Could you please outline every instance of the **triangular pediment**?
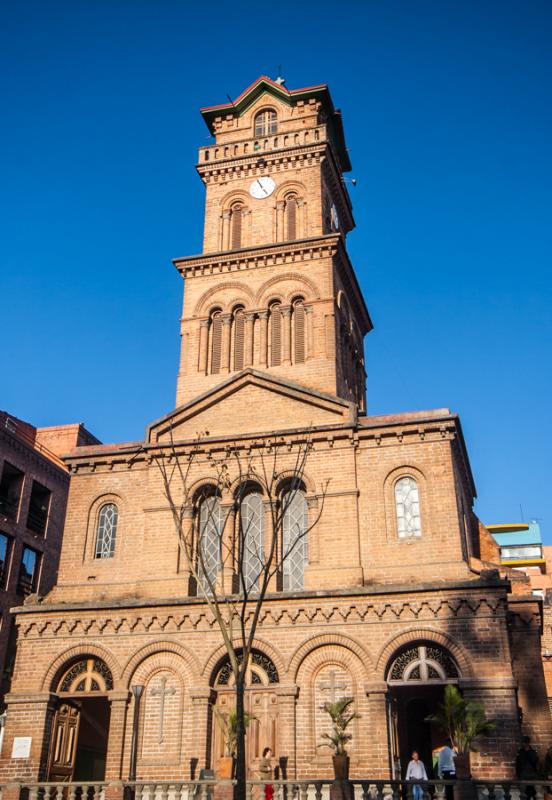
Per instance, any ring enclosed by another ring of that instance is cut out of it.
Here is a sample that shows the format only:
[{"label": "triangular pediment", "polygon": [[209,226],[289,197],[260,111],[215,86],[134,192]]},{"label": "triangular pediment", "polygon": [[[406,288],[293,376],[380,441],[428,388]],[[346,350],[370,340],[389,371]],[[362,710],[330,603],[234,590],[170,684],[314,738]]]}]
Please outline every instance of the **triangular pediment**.
[{"label": "triangular pediment", "polygon": [[198,435],[219,436],[232,436],[262,434],[279,431],[314,428],[333,424],[342,425],[356,422],[356,408],[354,404],[333,396],[314,391],[298,384],[276,378],[269,374],[247,369],[151,424],[146,431],[146,441],[152,443],[195,439]]}]

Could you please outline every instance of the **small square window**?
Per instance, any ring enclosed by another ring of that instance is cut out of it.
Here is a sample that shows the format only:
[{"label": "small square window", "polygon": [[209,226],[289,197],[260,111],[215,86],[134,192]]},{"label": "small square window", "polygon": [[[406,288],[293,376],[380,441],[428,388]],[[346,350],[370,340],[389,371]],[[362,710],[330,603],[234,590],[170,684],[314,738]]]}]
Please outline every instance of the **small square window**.
[{"label": "small square window", "polygon": [[40,553],[28,547],[24,547],[22,558],[18,586],[18,593],[26,595],[36,591],[38,578],[40,558]]},{"label": "small square window", "polygon": [[51,491],[36,481],[33,481],[27,520],[27,528],[37,534],[44,535],[46,528],[50,503]]},{"label": "small square window", "polygon": [[7,462],[4,462],[0,484],[0,514],[9,519],[16,520],[18,515],[19,506],[23,484],[24,477],[24,473],[20,470]]}]

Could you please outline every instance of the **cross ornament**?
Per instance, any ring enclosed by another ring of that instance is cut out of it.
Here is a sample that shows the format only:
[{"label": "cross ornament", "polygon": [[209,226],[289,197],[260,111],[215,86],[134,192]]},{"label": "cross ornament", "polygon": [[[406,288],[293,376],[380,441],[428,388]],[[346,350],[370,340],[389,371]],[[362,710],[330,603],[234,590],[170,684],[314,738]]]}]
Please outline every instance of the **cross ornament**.
[{"label": "cross ornament", "polygon": [[347,685],[343,683],[340,684],[336,682],[336,673],[334,669],[329,672],[329,682],[320,684],[320,689],[323,691],[330,691],[330,703],[335,703],[337,698],[336,697],[336,690],[343,690],[347,689]]},{"label": "cross ornament", "polygon": [[160,697],[159,722],[158,743],[161,744],[164,740],[164,725],[165,697],[176,694],[176,688],[166,689],[167,677],[163,676],[160,680],[160,688],[150,690],[150,695]]}]

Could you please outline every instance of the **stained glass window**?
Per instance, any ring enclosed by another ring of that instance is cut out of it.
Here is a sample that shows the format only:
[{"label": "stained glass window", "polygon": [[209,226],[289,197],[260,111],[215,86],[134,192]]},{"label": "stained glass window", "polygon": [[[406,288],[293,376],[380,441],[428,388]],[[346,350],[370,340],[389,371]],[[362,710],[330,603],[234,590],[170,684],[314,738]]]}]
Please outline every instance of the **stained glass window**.
[{"label": "stained glass window", "polygon": [[98,518],[95,558],[110,558],[114,556],[118,519],[118,511],[117,506],[113,503],[107,503],[101,507]]},{"label": "stained glass window", "polygon": [[209,581],[214,584],[220,568],[220,555],[222,524],[220,501],[216,495],[203,497],[199,510],[198,546],[201,553],[201,558],[199,558],[198,569],[200,576],[200,585],[204,592],[208,592]]},{"label": "stained glass window", "polygon": [[264,544],[263,536],[264,511],[262,494],[256,492],[251,492],[246,495],[241,502],[240,535],[243,578],[247,590],[251,590],[258,585],[263,562],[263,548]]},{"label": "stained glass window", "polygon": [[[251,653],[246,680],[247,684],[273,684],[279,682],[279,675],[276,667],[270,658],[260,651],[254,649]],[[231,684],[233,680],[233,672],[229,658],[225,658],[218,672],[215,684],[219,686],[223,686]],[[241,664],[243,660],[242,654],[238,653],[238,662]]]},{"label": "stained glass window", "polygon": [[399,538],[405,538],[421,536],[421,527],[419,501],[419,492],[417,483],[410,475],[399,479],[395,485],[395,496],[397,520],[398,534]]},{"label": "stained glass window", "polygon": [[428,644],[409,647],[401,652],[392,665],[389,675],[389,682],[445,682],[459,678],[459,671],[452,657],[443,648]]},{"label": "stained glass window", "polygon": [[77,692],[108,691],[113,689],[113,679],[112,674],[105,662],[98,658],[90,657],[86,657],[74,663],[64,674],[59,684],[58,692]]},{"label": "stained glass window", "polygon": [[283,569],[283,591],[299,590],[304,588],[304,573],[307,562],[307,538],[306,533],[308,525],[307,503],[304,490],[298,487],[291,488],[282,495],[283,516],[283,538],[282,547]]}]

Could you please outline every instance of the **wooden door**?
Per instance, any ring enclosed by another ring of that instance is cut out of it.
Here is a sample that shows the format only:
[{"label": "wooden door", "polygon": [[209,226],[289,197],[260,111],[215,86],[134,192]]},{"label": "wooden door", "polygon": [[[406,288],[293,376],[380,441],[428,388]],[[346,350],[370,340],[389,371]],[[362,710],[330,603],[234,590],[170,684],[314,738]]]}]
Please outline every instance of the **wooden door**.
[{"label": "wooden door", "polygon": [[[245,693],[245,711],[253,717],[247,729],[246,742],[248,770],[248,777],[252,779],[259,779],[258,766],[264,747],[271,747],[273,754],[273,762],[276,766],[278,753],[277,718],[277,704],[278,698],[275,690],[262,686],[247,689]],[[223,737],[215,714],[213,714],[213,765],[215,769],[225,754]],[[223,714],[227,714],[235,708],[235,699],[234,690],[218,692],[215,706],[217,710]]]},{"label": "wooden door", "polygon": [[50,751],[48,775],[48,781],[57,782],[69,782],[73,780],[75,766],[80,719],[80,709],[77,704],[66,701],[61,704],[57,710],[53,719],[52,732],[50,743]]}]

